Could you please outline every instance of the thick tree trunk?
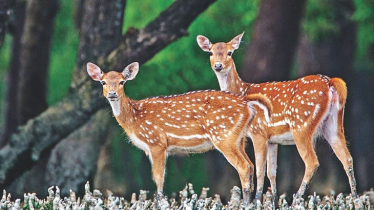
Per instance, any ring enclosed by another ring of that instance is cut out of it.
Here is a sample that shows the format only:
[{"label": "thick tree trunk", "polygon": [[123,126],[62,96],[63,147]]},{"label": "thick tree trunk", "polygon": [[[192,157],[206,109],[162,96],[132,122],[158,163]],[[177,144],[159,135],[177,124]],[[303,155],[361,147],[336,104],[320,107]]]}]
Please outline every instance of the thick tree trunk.
[{"label": "thick tree trunk", "polygon": [[[59,142],[80,127],[85,124],[96,111],[107,106],[104,99],[99,97],[101,93],[101,88],[99,84],[94,84],[89,80],[85,80],[78,84],[67,97],[57,104],[47,110],[37,117],[29,121],[26,125],[22,127],[18,133],[13,135],[11,142],[0,151],[0,188],[6,187],[23,172],[33,166],[40,158],[42,154],[46,154]],[[131,61],[137,61],[143,63],[151,58],[159,51],[172,42],[187,34],[187,29],[194,19],[210,5],[215,0],[195,0],[187,1],[179,0],[175,2],[156,19],[143,29],[129,33],[117,45],[118,47],[107,57],[103,56],[96,61],[103,69],[120,70]],[[81,71],[86,67],[80,67]]]},{"label": "thick tree trunk", "polygon": [[81,27],[83,17],[83,13],[84,9],[85,0],[74,0],[74,19],[75,27],[79,30]]},{"label": "thick tree trunk", "polygon": [[21,39],[21,44],[20,75],[18,83],[19,84],[18,103],[20,115],[20,121],[21,125],[25,124],[30,119],[38,115],[47,108],[46,93],[47,77],[48,73],[49,55],[51,42],[51,38],[53,33],[53,21],[58,9],[58,0],[39,0],[37,1],[27,1],[26,20],[23,35]]},{"label": "thick tree trunk", "polygon": [[68,195],[70,189],[80,194],[80,195],[84,194],[84,184],[88,181],[93,184],[94,177],[93,177],[96,171],[96,164],[98,160],[100,148],[106,140],[110,118],[108,117],[107,110],[104,109],[99,111],[86,123],[79,129],[75,131],[57,145],[52,151],[51,156],[47,164],[46,177],[46,182],[47,186],[59,185],[62,194]]},{"label": "thick tree trunk", "polygon": [[[371,69],[360,69],[352,79],[348,79],[347,81],[352,81],[354,77],[356,82],[351,84],[348,90],[347,107],[345,115],[345,128],[347,136],[348,146],[353,157],[354,163],[354,169],[356,177],[358,192],[367,191],[370,187],[374,186],[374,179],[372,179],[372,175],[374,172],[374,167],[372,167],[374,156],[374,114],[373,110],[374,104],[374,86],[373,82],[374,78],[374,74]],[[345,179],[343,183],[348,183]],[[340,164],[338,164],[340,169],[341,169]]]},{"label": "thick tree trunk", "polygon": [[[74,134],[61,141],[51,153],[51,157],[47,164],[46,181],[49,185],[59,184],[62,193],[68,194],[70,189],[80,190],[88,180],[93,183],[97,162],[101,147],[107,138],[108,129],[111,115],[105,114],[100,114],[99,117],[95,117],[91,123],[91,128],[97,128],[94,133],[92,129],[88,129],[86,125],[74,131]],[[82,1],[83,5],[81,13],[82,23],[79,28],[80,36],[80,43],[77,61],[72,83],[74,85],[86,77],[87,73],[84,67],[88,61],[98,60],[99,57],[103,57],[111,52],[116,46],[122,36],[123,15],[125,8],[126,0],[115,0],[111,1],[103,0],[91,0],[89,1]],[[56,176],[54,172],[62,172],[64,171],[73,171],[73,173],[67,173],[61,176]],[[82,163],[82,167],[77,167],[77,162]],[[79,150],[79,156],[75,150]]]},{"label": "thick tree trunk", "polygon": [[106,56],[117,47],[122,37],[122,29],[124,12],[125,8],[126,0],[113,0],[109,2],[101,0],[95,0],[93,1],[82,1],[83,5],[82,10],[78,14],[83,15],[80,17],[76,17],[76,20],[81,18],[81,23],[77,24],[79,26],[80,38],[79,51],[75,70],[73,76],[72,87],[75,87],[87,79],[88,75],[85,67],[87,62],[91,61],[95,61]]},{"label": "thick tree trunk", "polygon": [[20,123],[19,119],[18,98],[19,86],[20,64],[21,38],[23,34],[23,30],[25,21],[26,3],[22,2],[14,5],[13,12],[14,21],[9,24],[11,29],[12,30],[8,30],[13,34],[12,41],[11,58],[6,81],[7,85],[4,116],[5,116],[4,124],[2,132],[0,138],[0,148],[7,144],[11,135],[11,134],[15,132],[17,127]]},{"label": "thick tree trunk", "polygon": [[241,72],[242,77],[244,81],[251,82],[281,81],[289,78],[291,65],[294,57],[295,47],[297,46],[301,19],[302,18],[306,0],[263,0],[261,3],[260,10],[253,29],[251,42],[246,51],[243,66]]}]

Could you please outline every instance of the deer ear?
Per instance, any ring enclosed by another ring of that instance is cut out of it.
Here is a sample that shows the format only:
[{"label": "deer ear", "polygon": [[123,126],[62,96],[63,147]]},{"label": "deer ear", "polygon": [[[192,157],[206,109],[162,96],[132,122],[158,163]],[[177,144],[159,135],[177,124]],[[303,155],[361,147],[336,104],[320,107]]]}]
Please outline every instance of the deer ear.
[{"label": "deer ear", "polygon": [[198,35],[196,39],[197,39],[197,42],[200,47],[203,51],[209,52],[212,46],[211,41],[210,43],[209,39],[204,36],[200,35]]},{"label": "deer ear", "polygon": [[235,37],[229,42],[235,50],[238,49],[243,35],[244,33],[244,32],[240,34]]},{"label": "deer ear", "polygon": [[138,72],[139,68],[139,64],[138,62],[134,62],[130,64],[123,70],[122,74],[127,82],[127,80],[131,80],[134,79]]},{"label": "deer ear", "polygon": [[93,80],[97,81],[101,81],[103,77],[104,73],[102,71],[98,66],[94,64],[89,62],[88,64],[87,62],[87,71],[89,75]]}]

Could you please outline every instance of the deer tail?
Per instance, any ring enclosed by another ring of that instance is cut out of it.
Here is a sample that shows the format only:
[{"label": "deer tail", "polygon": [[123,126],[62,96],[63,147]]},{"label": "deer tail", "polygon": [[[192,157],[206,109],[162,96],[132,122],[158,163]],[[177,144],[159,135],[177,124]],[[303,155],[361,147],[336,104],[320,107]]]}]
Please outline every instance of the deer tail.
[{"label": "deer tail", "polygon": [[256,105],[261,109],[264,111],[264,115],[267,122],[270,122],[271,116],[272,110],[273,112],[273,107],[271,101],[265,96],[261,94],[248,94],[246,97],[249,102],[247,103],[251,106]]},{"label": "deer tail", "polygon": [[345,82],[340,78],[334,77],[336,78],[331,78],[329,81],[329,86],[331,90],[332,86],[335,90],[337,94],[339,102],[339,106],[340,108],[344,108],[346,102],[347,94],[347,87]]}]

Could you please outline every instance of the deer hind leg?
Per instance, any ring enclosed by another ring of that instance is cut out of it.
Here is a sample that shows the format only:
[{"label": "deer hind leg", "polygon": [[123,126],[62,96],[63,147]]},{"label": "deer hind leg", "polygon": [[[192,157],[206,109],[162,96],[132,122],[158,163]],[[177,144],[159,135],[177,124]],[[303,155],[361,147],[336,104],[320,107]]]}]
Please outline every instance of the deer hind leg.
[{"label": "deer hind leg", "polygon": [[353,167],[353,160],[351,155],[346,145],[346,140],[344,135],[343,120],[343,110],[340,110],[337,116],[331,115],[327,116],[326,121],[325,119],[323,130],[323,134],[324,138],[328,141],[334,152],[340,161],[342,163],[348,177],[351,190],[352,197],[357,197],[356,184]]},{"label": "deer hind leg", "polygon": [[276,205],[277,199],[276,179],[277,165],[277,164],[278,144],[268,144],[267,147],[268,152],[267,155],[267,175],[270,181],[271,188],[272,194],[272,201],[274,206]]},{"label": "deer hind leg", "polygon": [[249,179],[250,183],[249,184],[250,188],[250,192],[253,192],[253,185],[254,187],[253,180],[253,172],[254,166],[250,159],[249,158],[246,152],[245,151],[246,145],[246,141],[247,141],[246,137],[243,137],[243,138],[240,145],[239,149],[241,153],[245,158],[248,164],[249,162],[250,166],[250,171],[251,169]]},{"label": "deer hind leg", "polygon": [[153,179],[157,187],[157,189],[158,195],[162,195],[163,191],[164,180],[165,172],[166,157],[166,153],[165,149],[161,148],[152,148],[150,152],[150,158],[152,165],[152,169]]},{"label": "deer hind leg", "polygon": [[237,171],[239,175],[242,187],[244,206],[248,206],[250,202],[251,192],[251,185],[252,181],[248,180],[253,176],[253,163],[248,159],[246,157],[241,150],[243,138],[240,137],[239,143],[237,139],[229,139],[223,142],[212,141],[215,147],[224,155],[227,160]]},{"label": "deer hind leg", "polygon": [[265,175],[265,168],[267,153],[267,139],[259,135],[251,135],[254,149],[256,166],[257,186],[255,198],[255,205],[257,202],[257,200],[260,200],[262,196],[263,192],[264,179]]},{"label": "deer hind leg", "polygon": [[298,197],[299,197],[303,196],[313,176],[319,165],[318,159],[313,146],[313,132],[302,131],[298,130],[299,131],[293,131],[293,135],[297,149],[305,165],[305,171],[303,179],[300,187],[296,195]]}]

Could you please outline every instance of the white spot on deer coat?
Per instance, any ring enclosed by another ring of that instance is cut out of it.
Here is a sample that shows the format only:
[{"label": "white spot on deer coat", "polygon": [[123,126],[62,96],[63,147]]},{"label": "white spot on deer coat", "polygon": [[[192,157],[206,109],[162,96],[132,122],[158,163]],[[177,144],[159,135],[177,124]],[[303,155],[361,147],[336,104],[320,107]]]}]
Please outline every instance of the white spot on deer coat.
[{"label": "white spot on deer coat", "polygon": [[315,110],[314,110],[312,118],[315,119],[316,116],[320,108],[320,106],[318,103],[315,107]]}]

